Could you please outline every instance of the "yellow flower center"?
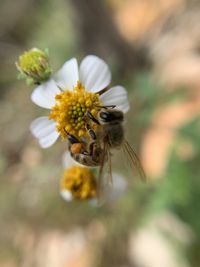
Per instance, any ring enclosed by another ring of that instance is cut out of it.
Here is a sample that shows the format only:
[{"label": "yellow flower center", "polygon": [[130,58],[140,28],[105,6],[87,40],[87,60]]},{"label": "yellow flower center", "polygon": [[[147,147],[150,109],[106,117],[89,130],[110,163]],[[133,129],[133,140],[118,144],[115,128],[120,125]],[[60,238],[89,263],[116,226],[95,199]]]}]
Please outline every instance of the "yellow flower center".
[{"label": "yellow flower center", "polygon": [[78,166],[74,166],[70,168],[65,170],[64,173],[63,177],[61,180],[60,187],[61,185],[61,190],[67,190],[71,192],[73,197],[77,199],[81,199],[82,200],[90,198],[95,197],[97,192],[96,183],[94,176],[92,172],[89,168]]},{"label": "yellow flower center", "polygon": [[84,86],[78,80],[76,88],[75,86],[73,90],[66,90],[56,95],[56,105],[53,107],[48,119],[53,119],[57,124],[57,130],[61,135],[64,140],[67,136],[66,132],[72,134],[77,137],[87,136],[87,131],[85,125],[85,117],[86,111],[90,111],[95,117],[97,114],[97,106],[101,105],[98,94],[86,91]]}]

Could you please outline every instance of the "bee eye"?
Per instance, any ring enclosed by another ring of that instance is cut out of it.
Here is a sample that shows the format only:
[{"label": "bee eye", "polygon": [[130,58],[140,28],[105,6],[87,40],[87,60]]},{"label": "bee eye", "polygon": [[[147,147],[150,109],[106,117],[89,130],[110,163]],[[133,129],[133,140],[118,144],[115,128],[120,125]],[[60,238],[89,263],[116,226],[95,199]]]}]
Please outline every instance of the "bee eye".
[{"label": "bee eye", "polygon": [[104,120],[108,120],[109,118],[109,113],[105,112],[101,112],[100,114],[100,118]]}]

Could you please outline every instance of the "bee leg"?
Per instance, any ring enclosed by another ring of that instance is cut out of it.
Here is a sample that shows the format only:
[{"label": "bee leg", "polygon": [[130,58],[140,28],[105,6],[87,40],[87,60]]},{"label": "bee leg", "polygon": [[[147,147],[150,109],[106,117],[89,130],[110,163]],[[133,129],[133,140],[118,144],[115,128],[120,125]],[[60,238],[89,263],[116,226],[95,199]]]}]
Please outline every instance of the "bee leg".
[{"label": "bee leg", "polygon": [[97,163],[99,163],[100,155],[102,154],[102,150],[99,143],[98,144],[96,134],[95,132],[87,122],[86,125],[86,129],[87,129],[89,134],[93,141],[89,144],[89,146],[88,150],[89,154],[92,158],[93,161]]},{"label": "bee leg", "polygon": [[89,145],[88,151],[89,149],[89,155],[92,156],[93,156],[93,154],[95,142],[91,142]]},{"label": "bee leg", "polygon": [[110,108],[113,109],[117,106],[115,105],[108,105],[106,106],[97,106],[95,107],[108,109]]},{"label": "bee leg", "polygon": [[81,143],[81,141],[76,138],[76,137],[65,130],[65,128],[63,128],[63,129],[67,135],[68,141],[72,144],[77,143]]},{"label": "bee leg", "polygon": [[102,150],[98,143],[95,141],[94,141],[90,143],[89,148],[89,155],[91,156],[93,161],[99,163],[100,155],[102,154]]},{"label": "bee leg", "polygon": [[88,132],[90,136],[93,140],[96,140],[96,136],[95,132],[87,122],[86,125],[85,125]]},{"label": "bee leg", "polygon": [[93,116],[91,112],[87,111],[86,114],[86,116],[90,119],[95,123],[99,125],[100,125],[99,121]]},{"label": "bee leg", "polygon": [[74,135],[68,134],[67,139],[68,137],[68,141],[71,143],[69,144],[81,143]]},{"label": "bee leg", "polygon": [[89,155],[94,156],[95,156],[98,151],[99,146],[98,145],[96,141],[94,141],[90,143],[89,146],[89,150],[88,148],[89,152]]}]

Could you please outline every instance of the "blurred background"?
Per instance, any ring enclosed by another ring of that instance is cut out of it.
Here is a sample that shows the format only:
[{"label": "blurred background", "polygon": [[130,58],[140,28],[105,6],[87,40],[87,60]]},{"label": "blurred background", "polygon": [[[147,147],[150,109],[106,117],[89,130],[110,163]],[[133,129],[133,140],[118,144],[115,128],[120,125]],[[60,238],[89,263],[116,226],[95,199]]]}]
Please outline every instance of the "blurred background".
[{"label": "blurred background", "polygon": [[[193,0],[67,0],[54,1],[30,0],[10,1],[0,0],[0,7],[0,184],[0,267],[7,267],[162,267],[200,267],[200,120],[200,2]],[[119,162],[120,153],[113,159],[113,169],[125,177],[129,184],[128,189],[121,199],[98,208],[91,207],[87,202],[64,202],[59,195],[59,182],[63,169],[60,158],[67,147],[60,141],[47,150],[42,150],[29,132],[30,122],[39,115],[43,115],[45,111],[35,106],[30,100],[32,88],[27,86],[24,81],[18,81],[15,63],[22,52],[33,47],[49,48],[51,63],[55,72],[68,59],[75,56],[80,60],[87,54],[95,54],[106,60],[113,72],[113,84],[122,84],[127,88],[131,105],[131,109],[126,118],[126,136],[139,155],[148,178],[148,183],[142,184],[134,179]]]}]

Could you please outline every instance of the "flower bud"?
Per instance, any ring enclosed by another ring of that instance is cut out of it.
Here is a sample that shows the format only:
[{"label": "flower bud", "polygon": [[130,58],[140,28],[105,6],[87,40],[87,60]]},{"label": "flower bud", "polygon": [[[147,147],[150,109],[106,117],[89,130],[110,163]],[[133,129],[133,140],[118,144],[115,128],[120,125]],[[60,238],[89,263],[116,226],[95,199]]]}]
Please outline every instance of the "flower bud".
[{"label": "flower bud", "polygon": [[20,72],[19,78],[22,79],[26,79],[27,83],[32,83],[39,84],[44,81],[48,79],[51,76],[52,70],[49,63],[49,57],[47,52],[45,51],[40,50],[36,48],[34,48],[30,50],[25,52],[20,56],[19,55],[19,60],[16,64],[17,68]]}]

